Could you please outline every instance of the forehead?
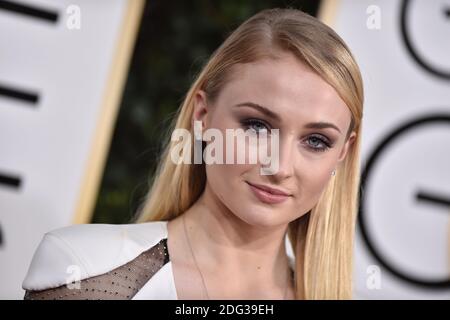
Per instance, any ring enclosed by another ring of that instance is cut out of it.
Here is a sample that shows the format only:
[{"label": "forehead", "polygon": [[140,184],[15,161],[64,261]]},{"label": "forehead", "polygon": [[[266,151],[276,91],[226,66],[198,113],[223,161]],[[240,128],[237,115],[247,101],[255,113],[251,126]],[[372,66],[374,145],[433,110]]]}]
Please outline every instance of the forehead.
[{"label": "forehead", "polygon": [[228,106],[244,102],[252,102],[262,105],[279,114],[283,120],[299,122],[324,121],[335,123],[344,131],[350,123],[351,117],[350,111],[335,89],[303,63],[291,54],[282,54],[279,59],[264,59],[252,63],[235,65],[230,80],[224,87],[218,98]]}]

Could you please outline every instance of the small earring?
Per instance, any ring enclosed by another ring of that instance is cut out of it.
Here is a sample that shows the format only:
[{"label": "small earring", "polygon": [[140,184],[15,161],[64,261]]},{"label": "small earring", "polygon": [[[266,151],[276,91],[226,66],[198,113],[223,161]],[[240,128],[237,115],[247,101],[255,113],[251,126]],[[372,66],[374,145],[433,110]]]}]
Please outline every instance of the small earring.
[{"label": "small earring", "polygon": [[333,170],[332,172],[332,176],[335,176],[336,170]]},{"label": "small earring", "polygon": [[195,140],[200,141],[202,141],[202,121],[194,121],[194,136]]}]

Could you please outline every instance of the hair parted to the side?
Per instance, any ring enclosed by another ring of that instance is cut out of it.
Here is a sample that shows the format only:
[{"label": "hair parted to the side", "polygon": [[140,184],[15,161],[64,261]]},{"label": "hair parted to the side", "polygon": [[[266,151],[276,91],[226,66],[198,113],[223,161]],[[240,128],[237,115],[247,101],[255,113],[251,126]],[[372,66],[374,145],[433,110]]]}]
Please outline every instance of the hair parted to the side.
[{"label": "hair parted to the side", "polygon": [[[333,87],[346,104],[352,115],[351,125],[347,133],[347,139],[352,131],[356,131],[356,137],[345,158],[337,167],[336,174],[330,181],[321,195],[318,202],[308,213],[289,223],[288,234],[296,259],[295,275],[296,299],[352,299],[353,246],[357,211],[360,176],[360,161],[361,125],[363,110],[363,85],[359,68],[349,49],[341,38],[329,27],[315,18],[301,11],[289,8],[285,9],[274,8],[261,11],[244,22],[233,32],[212,55],[191,86],[169,129],[183,128],[189,130],[193,137],[192,118],[195,93],[200,89],[205,91],[209,101],[214,101],[224,84],[231,79],[233,65],[240,63],[249,63],[265,58],[276,58],[276,53],[282,51],[292,53]],[[176,164],[171,161],[170,151],[175,142],[171,142],[168,138],[148,195],[137,213],[137,222],[169,220],[183,213],[198,199],[204,189],[206,180],[205,164]]]}]

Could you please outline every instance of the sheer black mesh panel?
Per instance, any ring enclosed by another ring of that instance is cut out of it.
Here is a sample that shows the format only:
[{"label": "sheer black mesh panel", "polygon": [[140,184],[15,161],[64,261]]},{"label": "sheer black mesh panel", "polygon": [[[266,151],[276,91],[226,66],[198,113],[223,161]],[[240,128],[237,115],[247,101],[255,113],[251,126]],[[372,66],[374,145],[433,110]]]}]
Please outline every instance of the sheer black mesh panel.
[{"label": "sheer black mesh panel", "polygon": [[158,270],[162,268],[169,260],[169,256],[167,248],[167,237],[148,250],[139,255],[138,257],[124,265],[117,268],[107,273],[79,281],[79,288],[74,288],[67,285],[63,285],[59,287],[40,291],[26,291],[24,298],[26,300],[82,300],[80,299],[96,300],[131,299]]}]

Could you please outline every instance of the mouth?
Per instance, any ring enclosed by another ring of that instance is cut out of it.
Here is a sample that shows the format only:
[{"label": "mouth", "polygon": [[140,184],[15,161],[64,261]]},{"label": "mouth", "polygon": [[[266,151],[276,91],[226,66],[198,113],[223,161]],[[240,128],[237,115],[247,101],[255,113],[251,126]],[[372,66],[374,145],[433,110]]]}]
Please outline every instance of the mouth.
[{"label": "mouth", "polygon": [[247,181],[245,181],[248,185],[256,197],[262,202],[269,204],[274,204],[281,203],[285,201],[290,197],[292,196],[292,195],[284,191],[270,187],[257,184],[253,184]]}]

